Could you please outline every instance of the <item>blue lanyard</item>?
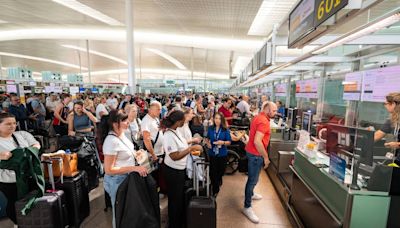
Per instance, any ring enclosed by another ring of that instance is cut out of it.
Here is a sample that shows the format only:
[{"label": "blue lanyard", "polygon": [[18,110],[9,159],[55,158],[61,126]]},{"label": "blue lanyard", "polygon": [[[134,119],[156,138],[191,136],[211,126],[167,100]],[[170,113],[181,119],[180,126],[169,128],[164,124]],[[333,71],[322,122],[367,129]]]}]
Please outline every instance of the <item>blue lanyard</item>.
[{"label": "blue lanyard", "polygon": [[215,136],[214,141],[218,141],[219,136],[221,132],[221,127],[220,127],[217,133],[216,129],[215,127],[215,131],[213,132],[215,132]]}]

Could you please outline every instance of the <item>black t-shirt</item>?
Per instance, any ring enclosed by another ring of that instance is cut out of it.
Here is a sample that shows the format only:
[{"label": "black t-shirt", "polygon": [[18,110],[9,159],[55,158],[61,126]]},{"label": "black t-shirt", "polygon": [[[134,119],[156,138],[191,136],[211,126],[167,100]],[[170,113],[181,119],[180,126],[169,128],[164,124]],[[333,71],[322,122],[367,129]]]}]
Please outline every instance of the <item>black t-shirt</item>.
[{"label": "black t-shirt", "polygon": [[[394,126],[393,128],[393,126],[390,119],[387,119],[383,126],[380,130],[387,134],[392,134],[396,136],[395,134],[397,134],[397,142],[400,142],[400,136],[399,132],[395,132],[396,130]],[[397,149],[396,152],[397,156],[400,156],[400,149]]]}]

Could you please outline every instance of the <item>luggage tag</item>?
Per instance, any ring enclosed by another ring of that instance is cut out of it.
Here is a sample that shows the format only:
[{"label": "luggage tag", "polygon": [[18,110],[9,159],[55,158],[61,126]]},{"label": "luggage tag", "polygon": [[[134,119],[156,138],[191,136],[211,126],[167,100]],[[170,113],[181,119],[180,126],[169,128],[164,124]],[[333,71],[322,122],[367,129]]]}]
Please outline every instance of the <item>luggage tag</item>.
[{"label": "luggage tag", "polygon": [[392,152],[387,152],[385,156],[385,157],[389,159],[393,159],[394,155]]}]

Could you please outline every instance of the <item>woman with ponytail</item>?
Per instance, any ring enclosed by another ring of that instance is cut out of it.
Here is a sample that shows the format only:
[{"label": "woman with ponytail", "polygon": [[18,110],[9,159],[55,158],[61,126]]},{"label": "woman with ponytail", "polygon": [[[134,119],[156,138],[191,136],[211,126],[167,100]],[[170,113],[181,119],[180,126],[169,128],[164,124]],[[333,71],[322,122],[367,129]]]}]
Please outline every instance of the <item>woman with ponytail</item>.
[{"label": "woman with ponytail", "polygon": [[185,139],[177,130],[178,127],[182,127],[185,122],[185,113],[179,110],[173,111],[161,121],[161,127],[165,129],[163,141],[163,145],[166,156],[165,157],[165,177],[168,189],[168,206],[169,228],[179,228],[183,227],[184,221],[183,215],[184,213],[184,187],[186,171],[187,156],[193,152],[202,151],[202,147],[198,145],[189,146]]},{"label": "woman with ponytail", "polygon": [[396,141],[394,142],[385,143],[385,146],[397,150],[395,155],[397,158],[395,163],[400,164],[400,133],[399,135],[400,127],[400,93],[391,93],[386,96],[386,101],[384,104],[385,107],[390,114],[390,118],[386,121],[382,129],[379,130],[375,132],[375,138],[374,136],[375,141],[377,141],[383,138],[387,134],[392,134],[396,137]]},{"label": "woman with ponytail", "polygon": [[124,133],[127,129],[129,124],[128,116],[121,111],[115,110],[111,110],[109,115],[102,119],[103,141],[104,167],[105,171],[104,182],[104,189],[110,195],[113,212],[113,227],[115,227],[115,202],[117,191],[119,186],[131,172],[136,172],[143,176],[147,176],[147,169],[142,166],[137,166],[137,160],[140,160],[141,154],[135,151],[133,143],[128,139]]}]

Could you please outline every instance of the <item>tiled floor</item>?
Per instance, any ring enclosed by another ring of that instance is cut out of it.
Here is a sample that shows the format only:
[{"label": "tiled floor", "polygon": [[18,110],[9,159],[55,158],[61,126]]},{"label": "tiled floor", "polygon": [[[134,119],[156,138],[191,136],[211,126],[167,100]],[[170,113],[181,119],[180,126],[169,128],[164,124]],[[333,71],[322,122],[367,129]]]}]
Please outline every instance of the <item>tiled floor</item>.
[{"label": "tiled floor", "polygon": [[[263,199],[259,201],[253,201],[253,207],[260,220],[260,224],[254,224],[247,219],[241,212],[243,206],[244,194],[244,188],[247,178],[245,174],[237,173],[232,176],[225,176],[222,188],[217,199],[217,228],[287,228],[292,227],[285,211],[266,173],[262,172],[257,186],[255,191],[263,195]],[[91,205],[91,215],[83,223],[81,227],[86,228],[107,228],[111,227],[111,208],[106,213],[104,210],[104,198],[102,185],[98,188],[90,193]],[[162,226],[166,228],[167,212],[167,199],[163,199],[161,202]],[[13,227],[12,223],[7,218],[0,221],[0,227],[4,228]]]}]

